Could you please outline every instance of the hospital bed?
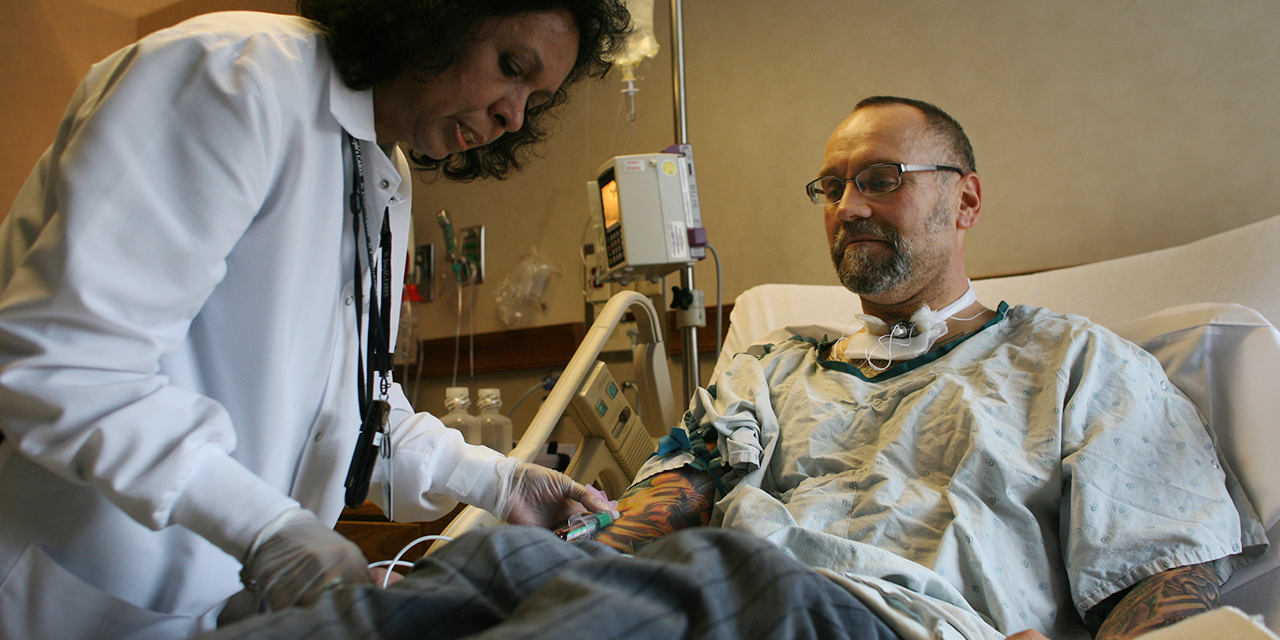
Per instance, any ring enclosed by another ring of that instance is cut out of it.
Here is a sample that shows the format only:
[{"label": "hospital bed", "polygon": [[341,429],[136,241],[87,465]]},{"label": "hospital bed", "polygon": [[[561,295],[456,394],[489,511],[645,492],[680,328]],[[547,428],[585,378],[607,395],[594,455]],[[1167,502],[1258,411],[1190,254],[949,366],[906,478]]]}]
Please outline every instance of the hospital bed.
[{"label": "hospital bed", "polygon": [[[979,300],[993,308],[999,301],[1042,306],[1058,312],[1084,315],[1142,346],[1159,359],[1172,380],[1195,402],[1211,423],[1222,451],[1264,523],[1273,546],[1262,559],[1238,571],[1224,587],[1223,603],[1266,617],[1269,628],[1280,631],[1280,519],[1280,361],[1280,245],[1280,216],[1182,246],[1114,260],[1034,274],[974,281]],[[651,382],[667,380],[657,317],[643,296],[619,294],[600,316],[562,378],[513,454],[531,460],[556,423],[621,313],[636,311],[642,342],[636,353],[636,373],[643,393],[642,410],[651,433],[660,435],[680,417],[663,384]],[[769,284],[749,289],[735,300],[729,329],[715,369],[717,374],[738,353],[768,334],[835,335],[845,331],[853,314],[860,312],[860,299],[840,286]],[[602,445],[588,438],[583,451],[602,455],[576,457],[568,472],[581,482],[602,479],[615,497],[624,475]],[[455,535],[484,522],[483,512],[472,509],[462,513],[445,534]],[[648,418],[661,415],[661,424]]]}]

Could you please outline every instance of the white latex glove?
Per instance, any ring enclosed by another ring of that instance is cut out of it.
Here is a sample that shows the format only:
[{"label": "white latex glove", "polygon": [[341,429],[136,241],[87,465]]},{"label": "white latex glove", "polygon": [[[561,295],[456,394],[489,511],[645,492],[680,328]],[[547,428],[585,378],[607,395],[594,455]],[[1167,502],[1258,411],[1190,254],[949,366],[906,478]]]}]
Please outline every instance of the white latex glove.
[{"label": "white latex glove", "polygon": [[324,590],[341,583],[370,583],[372,579],[367,567],[368,562],[355,544],[322,523],[310,511],[296,508],[276,518],[258,534],[245,562],[241,577],[247,587],[260,593],[264,610],[277,610],[296,605],[305,606],[311,605]]},{"label": "white latex glove", "polygon": [[556,528],[565,524],[570,516],[581,513],[605,511],[611,509],[610,503],[562,473],[541,466],[508,458],[499,463],[498,470],[501,480],[497,504],[493,512],[495,516],[512,524],[539,526],[545,528]]}]

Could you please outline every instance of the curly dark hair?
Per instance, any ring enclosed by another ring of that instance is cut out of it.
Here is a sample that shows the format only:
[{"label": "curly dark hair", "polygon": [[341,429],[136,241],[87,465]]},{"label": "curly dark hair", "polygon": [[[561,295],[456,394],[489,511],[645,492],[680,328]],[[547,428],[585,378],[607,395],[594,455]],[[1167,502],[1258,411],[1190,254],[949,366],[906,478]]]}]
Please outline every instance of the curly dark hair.
[{"label": "curly dark hair", "polygon": [[438,171],[448,179],[465,182],[481,178],[505,179],[524,166],[532,152],[532,146],[547,138],[547,115],[568,99],[567,87],[586,77],[604,78],[611,66],[610,56],[620,48],[631,25],[630,15],[621,0],[298,0],[298,14],[317,22],[327,38],[335,64],[346,85],[360,92],[411,68],[430,76],[441,72],[460,56],[484,19],[521,13],[566,10],[572,15],[579,34],[578,56],[564,83],[549,101],[527,110],[521,130],[503,135],[491,143],[437,160],[410,152],[409,157],[424,171]]}]

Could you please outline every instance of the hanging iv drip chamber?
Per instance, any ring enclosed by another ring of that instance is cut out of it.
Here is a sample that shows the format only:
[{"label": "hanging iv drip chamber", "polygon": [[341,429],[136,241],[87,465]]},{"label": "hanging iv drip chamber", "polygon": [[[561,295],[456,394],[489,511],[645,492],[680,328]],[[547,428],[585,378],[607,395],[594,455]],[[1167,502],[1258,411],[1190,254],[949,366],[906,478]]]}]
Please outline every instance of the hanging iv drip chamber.
[{"label": "hanging iv drip chamber", "polygon": [[653,22],[653,0],[625,0],[625,4],[632,18],[633,28],[628,34],[621,52],[612,61],[622,72],[622,80],[625,86],[622,92],[626,97],[629,123],[634,126],[636,116],[635,103],[635,95],[639,90],[636,86],[635,69],[644,58],[653,58],[658,52],[659,46],[654,35]]},{"label": "hanging iv drip chamber", "polygon": [[625,87],[622,92],[626,97],[629,124],[634,126],[636,117],[635,99],[635,95],[639,90],[635,84],[636,78],[634,71],[636,66],[634,63],[622,67],[623,71],[623,75],[622,79],[625,83]]},{"label": "hanging iv drip chamber", "polygon": [[947,321],[976,301],[976,294],[970,283],[965,293],[957,300],[937,311],[933,311],[925,304],[908,319],[891,325],[876,317],[865,314],[858,314],[854,317],[864,323],[863,329],[842,338],[834,345],[833,352],[838,359],[849,362],[865,359],[872,368],[881,371],[889,367],[873,365],[872,360],[897,361],[908,360],[922,355],[932,349],[934,343],[948,332]]}]

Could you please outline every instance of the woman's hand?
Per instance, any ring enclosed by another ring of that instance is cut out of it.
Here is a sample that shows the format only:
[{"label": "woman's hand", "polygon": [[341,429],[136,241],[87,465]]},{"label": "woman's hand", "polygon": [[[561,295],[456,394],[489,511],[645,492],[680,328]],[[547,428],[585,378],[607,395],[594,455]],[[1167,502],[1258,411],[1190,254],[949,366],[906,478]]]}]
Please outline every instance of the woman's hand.
[{"label": "woman's hand", "polygon": [[[504,475],[501,495],[494,513],[498,517],[512,524],[531,525],[551,529],[564,525],[570,516],[587,512],[607,511],[613,508],[608,501],[562,473],[534,464],[521,462]],[[507,471],[500,468],[500,473]]]}]

